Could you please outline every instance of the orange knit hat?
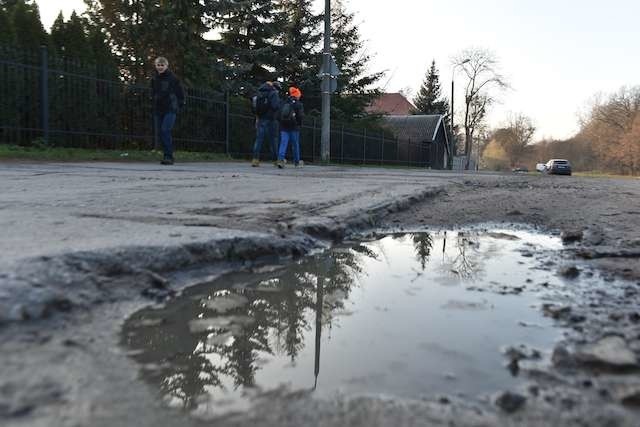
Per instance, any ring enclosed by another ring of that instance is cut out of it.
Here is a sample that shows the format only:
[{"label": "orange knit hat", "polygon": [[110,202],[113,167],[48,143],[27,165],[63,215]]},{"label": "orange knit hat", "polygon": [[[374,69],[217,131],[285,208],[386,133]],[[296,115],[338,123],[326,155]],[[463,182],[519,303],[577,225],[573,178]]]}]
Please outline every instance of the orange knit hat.
[{"label": "orange knit hat", "polygon": [[289,90],[289,95],[293,97],[298,99],[301,98],[302,94],[301,90],[295,87],[290,87]]}]

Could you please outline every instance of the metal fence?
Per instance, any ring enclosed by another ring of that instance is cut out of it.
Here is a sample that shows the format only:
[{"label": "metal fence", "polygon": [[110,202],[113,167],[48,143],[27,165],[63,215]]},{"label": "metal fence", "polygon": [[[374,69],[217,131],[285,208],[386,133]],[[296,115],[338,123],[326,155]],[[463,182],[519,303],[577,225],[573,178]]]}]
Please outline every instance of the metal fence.
[{"label": "metal fence", "polygon": [[[116,68],[101,64],[89,64],[51,54],[44,47],[37,51],[28,51],[0,45],[0,143],[26,145],[41,141],[49,146],[125,150],[143,150],[157,147],[157,134],[154,130],[149,86],[126,83],[120,77]],[[227,93],[186,88],[186,108],[179,113],[174,133],[174,143],[177,150],[212,152],[226,154],[235,158],[251,158],[255,136],[254,117],[251,113],[248,99],[229,97]],[[393,165],[420,167],[430,166],[438,154],[436,145],[397,139],[389,131],[356,126],[333,121],[331,131],[330,160],[335,163]],[[319,118],[307,117],[301,130],[301,155],[305,162],[319,162],[321,125]],[[269,144],[264,143],[263,150],[266,159]]]}]

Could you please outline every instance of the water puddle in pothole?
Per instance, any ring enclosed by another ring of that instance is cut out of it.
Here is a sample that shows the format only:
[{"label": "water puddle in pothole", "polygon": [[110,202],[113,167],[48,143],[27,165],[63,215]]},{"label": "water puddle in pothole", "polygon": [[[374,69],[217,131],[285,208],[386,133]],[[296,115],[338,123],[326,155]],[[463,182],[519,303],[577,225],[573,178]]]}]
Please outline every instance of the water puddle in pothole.
[{"label": "water puddle in pothole", "polygon": [[547,264],[551,254],[562,247],[559,239],[520,230],[477,231],[473,230],[393,235],[334,248],[300,260],[287,267],[266,272],[237,273],[189,289],[162,308],[147,308],[130,317],[123,328],[123,344],[141,366],[143,379],[159,389],[165,404],[197,414],[215,415],[247,409],[254,395],[283,388],[290,391],[311,390],[315,396],[328,397],[335,394],[379,394],[415,398],[454,394],[475,396],[513,387],[523,381],[505,367],[506,360],[501,351],[507,346],[525,344],[530,348],[550,350],[561,333],[540,311],[541,297],[551,292],[562,292],[563,282]]}]

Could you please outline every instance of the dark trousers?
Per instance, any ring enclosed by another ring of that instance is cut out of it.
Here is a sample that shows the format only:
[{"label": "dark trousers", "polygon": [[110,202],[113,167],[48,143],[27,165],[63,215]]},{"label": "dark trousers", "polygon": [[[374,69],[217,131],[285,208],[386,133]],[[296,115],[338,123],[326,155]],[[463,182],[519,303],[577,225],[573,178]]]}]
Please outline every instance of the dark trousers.
[{"label": "dark trousers", "polygon": [[266,138],[270,144],[269,146],[272,159],[277,161],[278,139],[278,132],[277,134],[278,124],[276,120],[266,119],[258,119],[256,126],[256,138],[253,151],[253,158],[259,160],[263,142]]},{"label": "dark trousers", "polygon": [[176,121],[176,113],[172,112],[165,113],[155,113],[155,124],[159,133],[159,136],[162,143],[164,155],[164,159],[173,159],[173,148],[172,137],[171,133]]}]

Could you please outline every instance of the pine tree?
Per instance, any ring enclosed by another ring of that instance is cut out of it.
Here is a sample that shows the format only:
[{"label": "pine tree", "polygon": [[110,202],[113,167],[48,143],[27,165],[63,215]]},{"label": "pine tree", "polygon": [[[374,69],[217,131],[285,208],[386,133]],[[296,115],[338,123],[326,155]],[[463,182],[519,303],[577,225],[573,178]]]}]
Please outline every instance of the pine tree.
[{"label": "pine tree", "polygon": [[50,38],[52,47],[59,55],[78,60],[87,61],[91,61],[93,56],[91,47],[88,42],[87,37],[86,26],[83,20],[74,11],[69,20],[65,22],[61,12],[52,25]]},{"label": "pine tree", "polygon": [[172,68],[188,85],[201,86],[210,86],[213,75],[210,70],[203,34],[210,30],[206,23],[211,15],[210,10],[216,7],[219,2],[202,2],[198,0],[163,0],[159,2],[151,0],[87,0],[88,11],[92,24],[104,29],[109,43],[120,59],[120,65],[126,77],[135,80],[145,80],[151,72],[151,63],[156,56],[164,56],[168,58]]},{"label": "pine tree", "polygon": [[210,43],[212,53],[224,63],[225,82],[234,94],[250,94],[263,82],[277,77],[273,71],[278,62],[276,53],[273,45],[273,41],[277,34],[276,11],[272,0],[237,1],[233,0],[221,0],[217,2],[218,8],[215,22],[221,38]]},{"label": "pine tree", "polygon": [[444,98],[442,98],[439,77],[439,72],[436,67],[435,60],[433,60],[420,89],[417,95],[414,99],[414,104],[416,107],[416,114],[426,114],[424,115],[439,114],[444,115],[448,123],[449,111],[449,106],[448,101]]},{"label": "pine tree", "polygon": [[15,43],[15,35],[13,27],[9,13],[9,9],[3,5],[0,5],[0,28],[2,28],[2,31],[0,31],[0,45],[10,45]]},{"label": "pine tree", "polygon": [[18,0],[14,2],[7,2],[10,18],[14,31],[16,44],[21,48],[27,50],[36,49],[48,43],[48,36],[43,27],[40,17],[38,5],[34,3],[28,3],[23,0]]},{"label": "pine tree", "polygon": [[99,78],[113,80],[117,79],[119,73],[117,60],[111,51],[108,42],[104,33],[99,27],[87,24],[87,41],[92,53],[92,61],[96,64],[98,71],[97,77]]},{"label": "pine tree", "polygon": [[367,73],[367,67],[371,58],[363,45],[357,25],[354,21],[355,14],[347,12],[342,0],[333,0],[332,5],[332,52],[338,67],[341,71],[338,81],[337,93],[332,100],[332,115],[340,120],[350,120],[363,116],[366,106],[370,104],[373,99],[380,95],[379,89],[372,87],[384,76],[383,72]]},{"label": "pine tree", "polygon": [[305,108],[309,111],[320,108],[320,80],[318,76],[319,68],[320,48],[322,37],[319,26],[323,16],[312,12],[311,0],[276,0],[276,7],[278,12],[275,19],[276,26],[279,30],[274,43],[274,48],[277,54],[275,67],[279,76],[289,85],[293,85],[300,88],[304,95]]}]

